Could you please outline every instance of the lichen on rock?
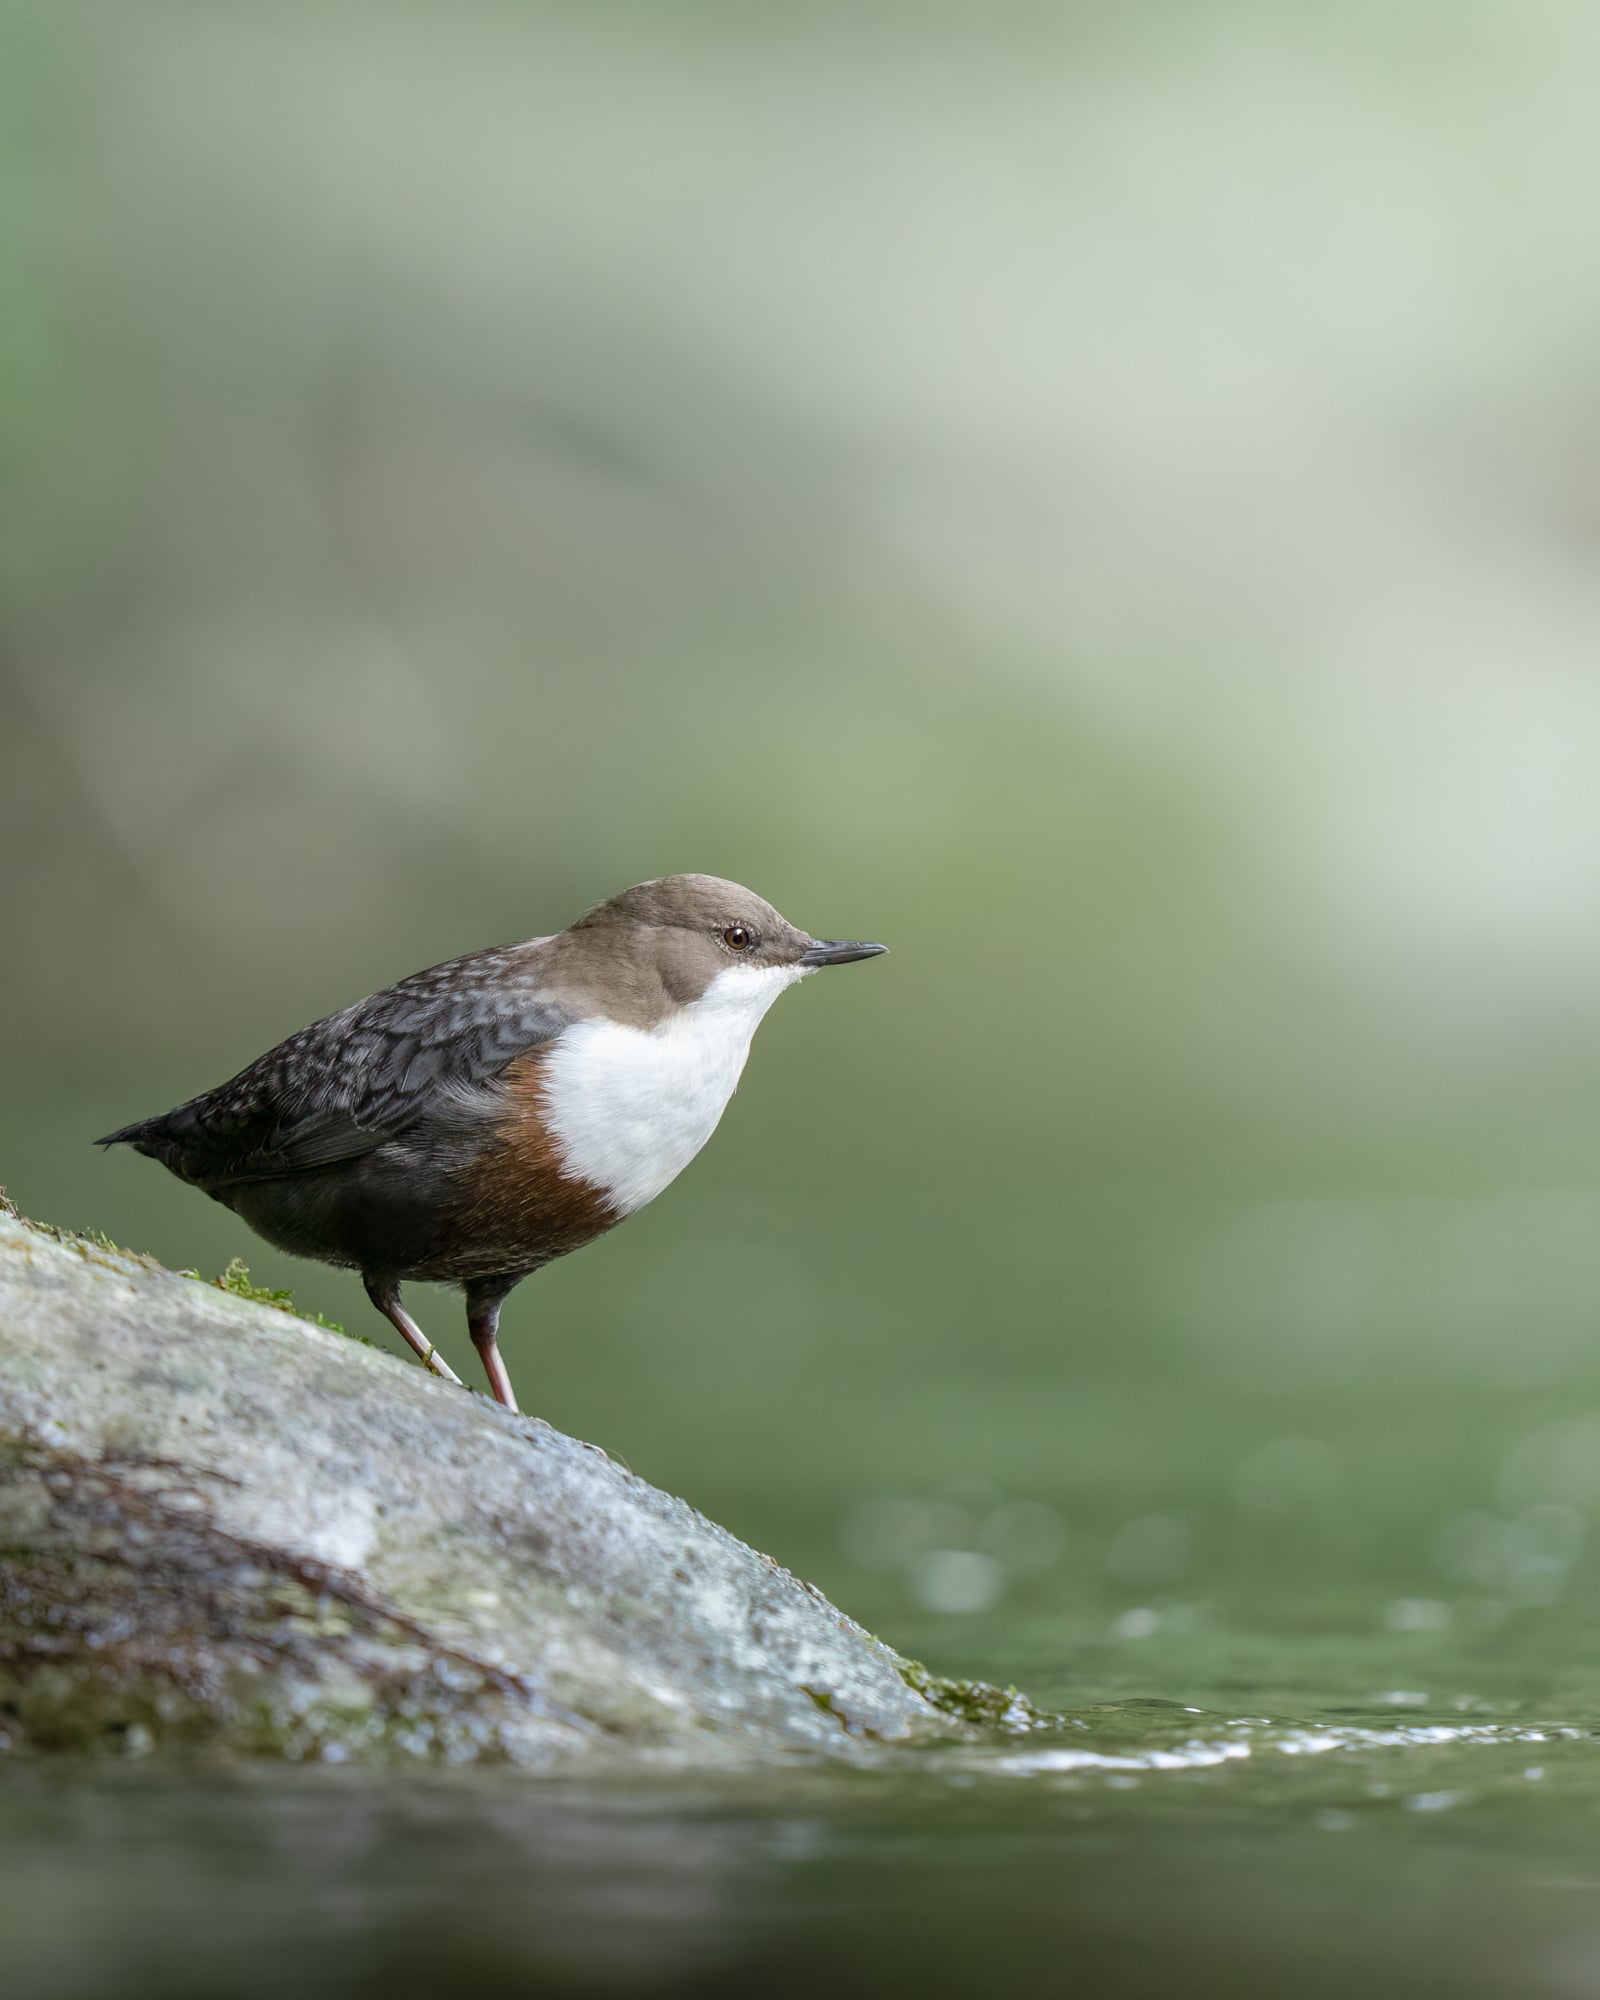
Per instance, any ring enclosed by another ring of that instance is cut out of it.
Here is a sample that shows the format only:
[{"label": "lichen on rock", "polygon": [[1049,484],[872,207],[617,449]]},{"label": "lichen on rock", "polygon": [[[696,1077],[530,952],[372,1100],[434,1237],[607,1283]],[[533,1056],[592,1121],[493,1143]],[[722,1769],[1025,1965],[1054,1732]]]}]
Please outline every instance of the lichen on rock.
[{"label": "lichen on rock", "polygon": [[920,1662],[902,1659],[898,1664],[904,1683],[940,1713],[966,1729],[1013,1734],[1060,1726],[1062,1718],[1040,1710],[1014,1686],[1001,1687],[988,1682],[945,1678],[932,1672]]}]

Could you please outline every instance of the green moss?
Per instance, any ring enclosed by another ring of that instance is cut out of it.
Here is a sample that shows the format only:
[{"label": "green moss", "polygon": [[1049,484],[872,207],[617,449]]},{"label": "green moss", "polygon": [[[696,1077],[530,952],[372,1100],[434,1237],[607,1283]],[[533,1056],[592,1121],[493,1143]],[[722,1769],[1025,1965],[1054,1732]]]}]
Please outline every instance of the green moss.
[{"label": "green moss", "polygon": [[919,1662],[900,1659],[897,1664],[903,1682],[933,1707],[970,1728],[1015,1734],[1059,1725],[1060,1718],[1039,1710],[1013,1686],[1002,1688],[982,1681],[957,1681],[936,1675]]},{"label": "green moss", "polygon": [[[297,1308],[290,1290],[262,1287],[253,1283],[248,1268],[240,1257],[234,1257],[226,1270],[210,1282],[223,1291],[257,1304],[280,1310],[330,1331],[344,1335],[347,1331],[341,1324],[330,1321],[319,1314]],[[345,1335],[371,1345],[358,1335]],[[186,1272],[181,1275],[197,1277],[198,1272]]]},{"label": "green moss", "polygon": [[[222,1291],[260,1305],[275,1309],[373,1348],[379,1345],[320,1315],[296,1307],[291,1291],[254,1285],[244,1260],[235,1256],[223,1273],[209,1281],[201,1280],[198,1269],[179,1271],[181,1277],[210,1283]],[[99,1230],[73,1231],[24,1217],[0,1186],[0,1214],[59,1243],[87,1254],[130,1260],[149,1270],[165,1269],[154,1258],[119,1245]]]},{"label": "green moss", "polygon": [[77,1231],[38,1221],[23,1215],[0,1187],[0,1215],[20,1223],[23,1227],[84,1256],[100,1261],[113,1261],[123,1269],[130,1263],[148,1271],[159,1271],[165,1268],[149,1254],[135,1252],[117,1244],[102,1231]]}]

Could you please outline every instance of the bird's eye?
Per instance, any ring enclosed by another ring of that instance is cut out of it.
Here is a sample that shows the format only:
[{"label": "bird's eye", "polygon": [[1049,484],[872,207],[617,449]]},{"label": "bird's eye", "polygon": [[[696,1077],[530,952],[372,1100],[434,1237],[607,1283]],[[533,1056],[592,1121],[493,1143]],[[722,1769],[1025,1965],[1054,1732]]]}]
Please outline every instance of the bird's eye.
[{"label": "bird's eye", "polygon": [[729,949],[740,952],[748,950],[755,942],[754,935],[750,929],[743,925],[732,925],[723,931],[722,940]]}]

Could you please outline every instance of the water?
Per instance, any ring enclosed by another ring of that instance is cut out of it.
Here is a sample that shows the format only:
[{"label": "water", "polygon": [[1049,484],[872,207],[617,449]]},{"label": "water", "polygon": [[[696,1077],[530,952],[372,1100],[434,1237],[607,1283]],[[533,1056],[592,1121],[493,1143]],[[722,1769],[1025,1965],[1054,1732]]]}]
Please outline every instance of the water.
[{"label": "water", "polygon": [[1423,1631],[1240,1638],[1176,1631],[1099,1647],[1079,1642],[1065,1672],[1059,1623],[994,1620],[968,1647],[1003,1646],[1019,1678],[1065,1710],[1064,1726],[982,1749],[876,1754],[854,1768],[794,1764],[712,1777],[665,1772],[538,1779],[501,1771],[197,1770],[14,1763],[0,1772],[0,1924],[14,2000],[73,2000],[100,1993],[178,2000],[274,1994],[581,1993],[1214,1993],[1577,1995],[1600,1990],[1600,1697],[1582,1664],[1544,1633],[1535,1649]]}]

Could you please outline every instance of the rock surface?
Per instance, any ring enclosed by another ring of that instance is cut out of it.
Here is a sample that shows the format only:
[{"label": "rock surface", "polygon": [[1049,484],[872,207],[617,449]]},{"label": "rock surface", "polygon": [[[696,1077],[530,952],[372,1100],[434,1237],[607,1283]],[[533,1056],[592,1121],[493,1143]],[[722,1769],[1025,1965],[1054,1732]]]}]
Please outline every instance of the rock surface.
[{"label": "rock surface", "polygon": [[9,1748],[187,1745],[212,1752],[341,1758],[489,1757],[536,1765],[605,1752],[722,1759],[796,1749],[848,1754],[864,1743],[961,1734],[931,1685],[804,1583],[602,1453],[356,1341],[87,1239],[63,1237],[0,1213],[0,1737]]}]

